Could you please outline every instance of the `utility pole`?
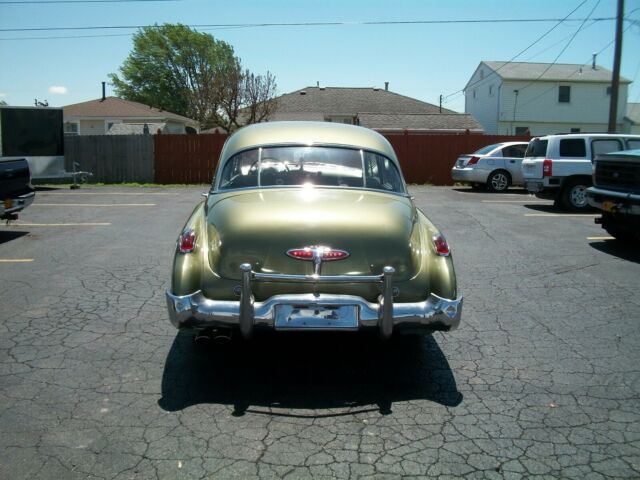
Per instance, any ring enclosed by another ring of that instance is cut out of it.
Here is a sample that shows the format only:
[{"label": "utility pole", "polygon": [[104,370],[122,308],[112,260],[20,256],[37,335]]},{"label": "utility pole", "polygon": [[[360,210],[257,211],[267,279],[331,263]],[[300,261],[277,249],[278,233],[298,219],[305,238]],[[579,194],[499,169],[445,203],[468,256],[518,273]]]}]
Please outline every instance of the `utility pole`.
[{"label": "utility pole", "polygon": [[608,130],[609,133],[615,133],[616,129],[617,109],[619,93],[619,85],[620,69],[622,45],[622,31],[624,7],[624,0],[618,0],[617,5],[616,30],[615,37],[615,46],[614,61],[612,77],[609,115]]},{"label": "utility pole", "polygon": [[439,101],[439,113],[442,113],[442,104],[443,96],[444,95],[440,94]]}]

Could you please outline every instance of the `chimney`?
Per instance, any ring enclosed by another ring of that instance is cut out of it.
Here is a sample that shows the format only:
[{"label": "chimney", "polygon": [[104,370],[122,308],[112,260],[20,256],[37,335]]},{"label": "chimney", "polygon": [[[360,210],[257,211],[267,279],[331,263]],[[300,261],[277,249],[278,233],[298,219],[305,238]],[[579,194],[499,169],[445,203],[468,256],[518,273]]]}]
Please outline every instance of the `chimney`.
[{"label": "chimney", "polygon": [[102,84],[102,97],[101,101],[105,101],[106,97],[106,82],[103,81]]},{"label": "chimney", "polygon": [[389,83],[387,80],[385,83],[384,81],[385,85],[385,91],[388,91]]},{"label": "chimney", "polygon": [[592,69],[595,70],[596,70],[596,61],[597,53],[592,53],[593,60],[592,61]]}]

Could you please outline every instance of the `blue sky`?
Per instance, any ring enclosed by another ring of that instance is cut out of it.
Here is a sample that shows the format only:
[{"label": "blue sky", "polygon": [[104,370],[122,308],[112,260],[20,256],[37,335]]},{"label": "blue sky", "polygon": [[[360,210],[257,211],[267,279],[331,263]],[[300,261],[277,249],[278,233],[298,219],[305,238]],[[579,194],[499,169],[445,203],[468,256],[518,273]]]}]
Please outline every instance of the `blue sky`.
[{"label": "blue sky", "polygon": [[[51,106],[61,106],[100,97],[101,81],[107,81],[109,73],[116,72],[131,49],[131,34],[136,30],[44,31],[5,31],[11,29],[66,27],[146,25],[157,23],[212,24],[318,22],[353,22],[346,25],[332,26],[223,27],[199,29],[231,44],[245,66],[256,73],[271,71],[276,77],[279,93],[285,93],[320,82],[323,86],[383,87],[385,81],[390,82],[390,90],[436,104],[441,93],[446,96],[462,89],[481,60],[509,60],[557,23],[362,25],[357,22],[385,21],[563,18],[580,5],[571,18],[596,18],[615,16],[616,0],[494,0],[477,1],[469,0],[308,0],[288,1],[240,0],[228,1],[188,0],[161,2],[64,3],[46,4],[0,0],[0,42],[0,98],[12,105],[32,105],[35,98],[48,101]],[[614,21],[587,21],[557,61],[559,63],[590,63],[591,53],[600,51],[598,64],[611,70],[613,63],[613,45],[605,48],[614,36]],[[640,0],[625,0],[626,15],[636,20],[635,24],[626,21],[621,75],[635,81],[629,91],[628,101],[640,102]],[[552,62],[582,23],[566,21],[515,61]],[[464,112],[464,98],[459,94],[450,96],[443,106]]]}]

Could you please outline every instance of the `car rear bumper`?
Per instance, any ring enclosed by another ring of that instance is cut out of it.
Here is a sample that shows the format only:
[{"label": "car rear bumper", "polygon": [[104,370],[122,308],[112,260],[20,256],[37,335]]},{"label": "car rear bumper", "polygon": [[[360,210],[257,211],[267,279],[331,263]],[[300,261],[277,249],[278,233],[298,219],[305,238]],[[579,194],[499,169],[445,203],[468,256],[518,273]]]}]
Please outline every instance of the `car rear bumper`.
[{"label": "car rear bumper", "polygon": [[451,171],[451,175],[453,180],[457,182],[485,183],[486,183],[488,175],[488,171],[475,168],[458,168],[454,167]]},{"label": "car rear bumper", "polygon": [[[335,277],[263,274],[252,272],[249,265],[244,264],[242,289],[239,301],[213,300],[205,297],[200,290],[190,295],[178,296],[167,291],[166,298],[171,323],[178,329],[232,328],[240,330],[243,336],[250,337],[255,330],[378,330],[383,337],[389,337],[395,331],[447,331],[456,329],[460,322],[463,299],[445,299],[431,293],[424,302],[406,303],[393,303],[392,268],[387,267],[381,276],[343,276]],[[251,290],[251,281],[292,281],[295,276],[297,281],[316,283],[330,282],[359,283],[377,282],[382,284],[382,293],[378,303],[369,302],[359,296],[328,294],[286,294],[273,296],[262,302],[255,302]]]}]

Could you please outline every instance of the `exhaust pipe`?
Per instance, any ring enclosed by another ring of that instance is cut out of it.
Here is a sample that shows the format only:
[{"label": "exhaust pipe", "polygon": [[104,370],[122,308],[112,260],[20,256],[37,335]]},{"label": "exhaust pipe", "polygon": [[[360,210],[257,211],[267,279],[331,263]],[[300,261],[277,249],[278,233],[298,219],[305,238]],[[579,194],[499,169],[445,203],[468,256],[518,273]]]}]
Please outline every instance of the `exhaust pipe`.
[{"label": "exhaust pipe", "polygon": [[203,330],[198,332],[194,338],[194,342],[198,345],[206,345],[214,343],[221,345],[222,344],[226,344],[230,342],[232,337],[232,330],[219,329],[221,330]]}]

